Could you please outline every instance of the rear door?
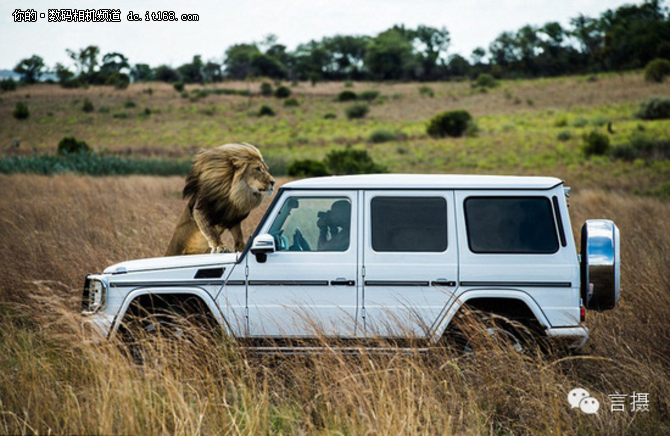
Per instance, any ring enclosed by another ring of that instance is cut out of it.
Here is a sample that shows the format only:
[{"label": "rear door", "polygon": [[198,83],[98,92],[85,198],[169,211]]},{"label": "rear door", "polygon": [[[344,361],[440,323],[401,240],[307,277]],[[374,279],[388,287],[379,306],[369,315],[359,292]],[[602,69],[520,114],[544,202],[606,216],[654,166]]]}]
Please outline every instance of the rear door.
[{"label": "rear door", "polygon": [[457,289],[458,277],[458,254],[454,222],[453,191],[369,191],[364,194],[364,229],[362,265],[363,283],[363,299],[366,336],[403,337],[425,337],[430,334],[436,321]]},{"label": "rear door", "polygon": [[494,191],[458,191],[455,196],[460,206],[457,211],[458,219],[465,224],[459,227],[460,255],[461,292],[481,290],[509,290],[523,293],[533,299],[543,311],[552,326],[571,326],[579,323],[579,269],[575,257],[574,242],[566,239],[562,220],[556,219],[561,215],[559,197],[562,193],[560,189],[553,191],[542,191],[520,190],[512,192]]}]

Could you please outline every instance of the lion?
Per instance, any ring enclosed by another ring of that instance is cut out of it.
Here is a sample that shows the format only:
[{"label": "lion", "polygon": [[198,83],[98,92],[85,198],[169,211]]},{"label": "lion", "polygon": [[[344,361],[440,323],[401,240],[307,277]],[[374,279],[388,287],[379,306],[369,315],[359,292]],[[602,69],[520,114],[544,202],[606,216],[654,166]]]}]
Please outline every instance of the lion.
[{"label": "lion", "polygon": [[241,223],[253,209],[260,205],[263,195],[272,195],[275,181],[256,146],[245,143],[235,143],[202,150],[195,156],[183,190],[183,198],[189,200],[180,218],[165,254],[167,256],[192,254],[229,252],[221,240],[226,228],[233,235],[235,251],[243,251],[245,244]]}]

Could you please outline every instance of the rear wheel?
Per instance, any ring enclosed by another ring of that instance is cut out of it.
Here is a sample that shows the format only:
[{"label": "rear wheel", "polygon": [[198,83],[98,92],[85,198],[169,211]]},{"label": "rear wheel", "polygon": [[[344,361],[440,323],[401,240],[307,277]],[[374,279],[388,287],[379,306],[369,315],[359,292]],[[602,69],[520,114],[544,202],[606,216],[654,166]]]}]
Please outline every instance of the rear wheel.
[{"label": "rear wheel", "polygon": [[534,354],[539,350],[544,350],[543,341],[529,326],[500,315],[467,309],[461,311],[455,318],[445,335],[445,343],[458,353],[468,355],[497,350],[501,350],[530,355]]}]

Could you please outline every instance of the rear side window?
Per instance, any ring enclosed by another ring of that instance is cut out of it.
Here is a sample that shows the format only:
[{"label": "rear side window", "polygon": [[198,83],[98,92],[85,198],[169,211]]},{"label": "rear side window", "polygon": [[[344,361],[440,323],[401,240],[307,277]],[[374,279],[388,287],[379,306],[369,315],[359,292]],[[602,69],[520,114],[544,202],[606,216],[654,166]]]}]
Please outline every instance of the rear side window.
[{"label": "rear side window", "polygon": [[558,250],[558,241],[551,203],[547,197],[471,197],[466,199],[464,205],[469,247],[473,253],[503,253],[518,254],[553,253]]},{"label": "rear side window", "polygon": [[447,209],[446,200],[442,197],[374,197],[371,204],[372,238],[372,249],[377,252],[442,252],[447,250]]}]

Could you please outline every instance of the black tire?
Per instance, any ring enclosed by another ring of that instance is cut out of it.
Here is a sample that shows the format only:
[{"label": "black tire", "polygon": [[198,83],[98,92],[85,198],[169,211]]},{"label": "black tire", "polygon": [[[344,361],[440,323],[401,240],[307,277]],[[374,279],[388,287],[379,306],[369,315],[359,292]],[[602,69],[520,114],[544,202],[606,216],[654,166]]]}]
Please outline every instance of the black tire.
[{"label": "black tire", "polygon": [[496,349],[505,350],[526,355],[533,355],[540,351],[544,352],[549,349],[548,345],[533,327],[510,319],[504,316],[489,313],[485,313],[466,309],[458,313],[445,334],[444,343],[458,354],[463,355],[471,355]]},{"label": "black tire", "polygon": [[174,300],[152,297],[135,300],[124,317],[120,330],[120,338],[127,354],[139,365],[157,361],[159,356],[172,355],[179,355],[180,350],[202,340],[203,336],[217,331],[216,323],[209,312],[200,299],[195,297],[179,300]]}]

